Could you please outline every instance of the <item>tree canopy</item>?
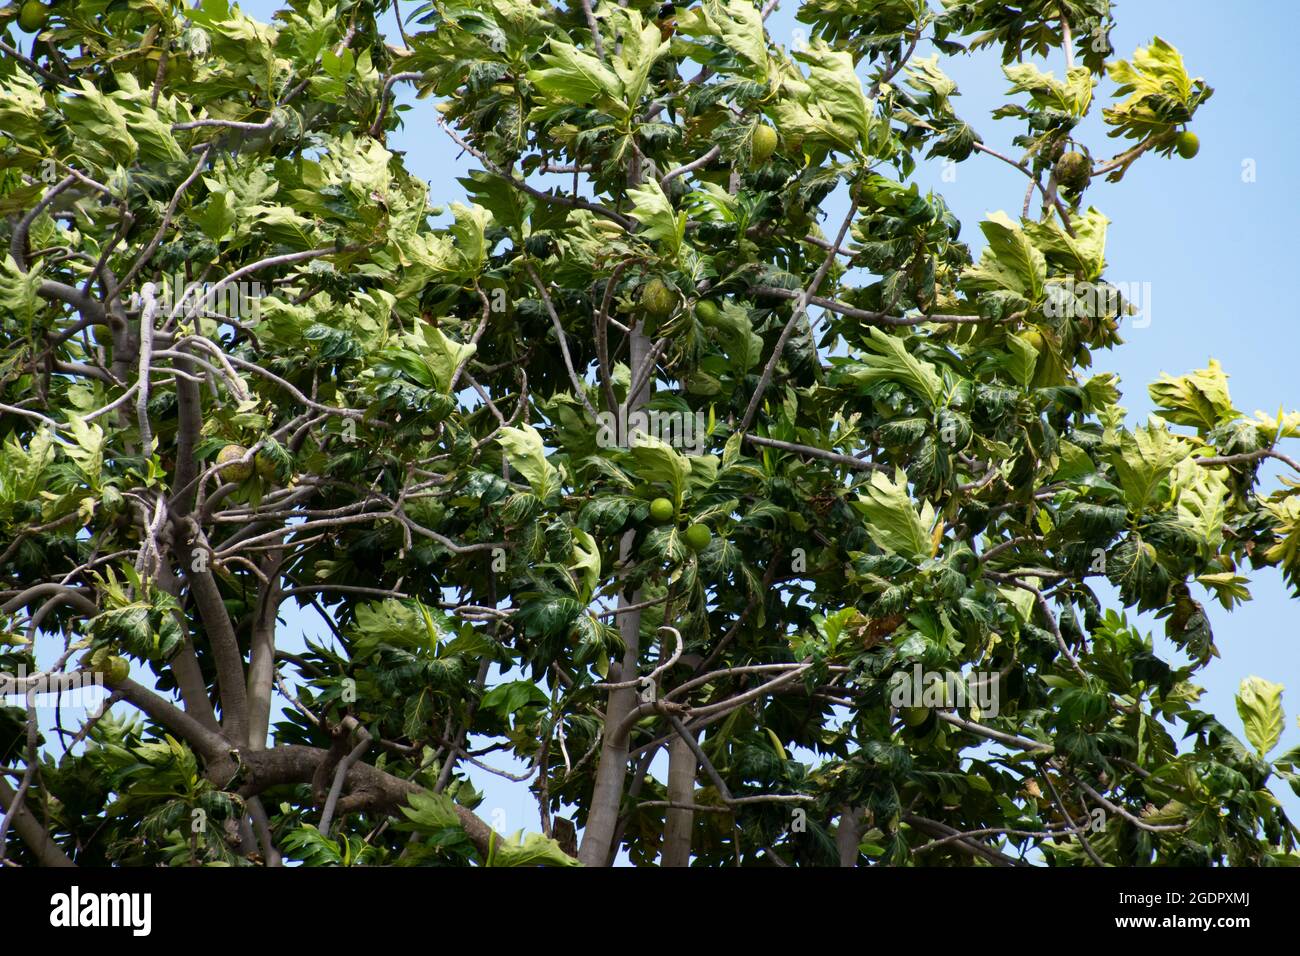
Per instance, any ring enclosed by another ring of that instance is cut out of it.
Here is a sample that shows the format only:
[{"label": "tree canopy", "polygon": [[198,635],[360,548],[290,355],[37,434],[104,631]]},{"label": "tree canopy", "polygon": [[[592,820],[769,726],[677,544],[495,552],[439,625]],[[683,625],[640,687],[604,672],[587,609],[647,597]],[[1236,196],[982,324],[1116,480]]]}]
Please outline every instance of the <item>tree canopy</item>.
[{"label": "tree canopy", "polygon": [[[774,2],[474,0],[291,2],[264,24],[223,0],[59,1],[0,10],[0,610],[0,670],[21,675],[0,713],[0,855],[23,865],[609,865],[1267,865],[1300,863],[1295,829],[1271,788],[1300,785],[1300,752],[1276,753],[1284,719],[1280,687],[1259,676],[1241,685],[1244,742],[1198,704],[1197,674],[1218,654],[1204,601],[1234,609],[1256,569],[1277,568],[1300,590],[1300,483],[1260,486],[1262,463],[1300,473],[1283,442],[1300,435],[1300,412],[1242,413],[1217,362],[1150,385],[1156,415],[1130,424],[1115,375],[1089,372],[1095,353],[1120,347],[1133,296],[1106,278],[1105,188],[1136,163],[1184,162],[1196,154],[1195,113],[1213,91],[1163,38],[1127,54],[1111,49],[1109,0],[806,0],[797,9],[810,41],[788,50],[765,31]],[[1010,164],[1025,177],[983,222],[964,224],[913,175],[928,161]],[[392,142],[400,126],[448,136],[468,159],[464,203],[445,208]],[[1008,101],[990,117],[962,117],[944,62],[987,47],[1001,55]],[[473,781],[500,774],[536,796],[542,832],[502,832]],[[57,704],[87,677],[104,682],[114,703],[97,715]],[[1180,653],[1167,661],[1134,621],[1152,611]],[[1113,142],[1086,141],[1076,127],[1098,108]],[[289,641],[312,618],[328,624],[330,640]]]}]

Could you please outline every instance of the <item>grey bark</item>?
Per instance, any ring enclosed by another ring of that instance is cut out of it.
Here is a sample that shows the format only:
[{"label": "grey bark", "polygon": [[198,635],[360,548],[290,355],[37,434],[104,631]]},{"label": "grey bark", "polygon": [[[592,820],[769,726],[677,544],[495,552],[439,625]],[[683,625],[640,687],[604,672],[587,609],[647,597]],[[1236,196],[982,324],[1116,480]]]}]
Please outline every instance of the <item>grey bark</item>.
[{"label": "grey bark", "polygon": [[[619,738],[615,732],[636,704],[637,694],[634,688],[611,690],[608,699],[602,746],[587,824],[584,831],[579,858],[585,866],[605,866],[617,825],[628,761],[628,737]],[[619,630],[625,646],[625,652],[620,666],[611,669],[611,680],[615,682],[631,679],[638,671],[641,615],[640,610],[618,615]],[[630,367],[634,370],[640,367],[650,350],[650,340],[637,328],[633,328],[630,340]],[[638,394],[628,397],[628,416],[643,407],[648,399],[652,376],[648,376]],[[635,532],[629,530],[620,542],[620,561],[627,562],[631,557]],[[639,590],[629,598],[625,593],[620,595],[619,607],[642,603],[643,595]]]},{"label": "grey bark", "polygon": [[860,808],[845,806],[841,808],[841,814],[835,835],[840,867],[853,867],[857,865],[862,831],[862,812]]},{"label": "grey bark", "polygon": [[[697,768],[697,760],[689,741],[676,734],[669,745],[669,766],[667,784],[667,799],[675,803],[693,803]],[[691,850],[694,814],[692,810],[669,808],[666,813],[663,850],[661,856],[661,866],[666,868],[685,867],[689,865]]]}]

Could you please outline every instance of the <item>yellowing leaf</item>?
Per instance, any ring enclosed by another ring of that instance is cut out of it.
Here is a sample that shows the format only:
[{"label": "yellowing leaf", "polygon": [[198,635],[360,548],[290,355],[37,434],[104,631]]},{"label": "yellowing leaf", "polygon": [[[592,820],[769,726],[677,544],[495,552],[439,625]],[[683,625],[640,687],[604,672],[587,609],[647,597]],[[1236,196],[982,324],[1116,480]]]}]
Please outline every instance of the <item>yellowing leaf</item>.
[{"label": "yellowing leaf", "polygon": [[1038,358],[1038,351],[1032,342],[1018,335],[1012,334],[1007,336],[1009,351],[1007,367],[1015,380],[1023,387],[1028,387],[1033,380]]},{"label": "yellowing leaf", "polygon": [[651,179],[641,186],[628,189],[628,194],[635,205],[629,214],[642,225],[640,235],[654,241],[662,242],[674,256],[680,248],[685,232],[687,217],[685,213],[675,213],[657,181]]},{"label": "yellowing leaf", "polygon": [[866,517],[868,533],[876,545],[886,552],[897,554],[919,563],[933,556],[937,550],[937,545],[931,534],[934,523],[933,507],[926,501],[919,516],[909,494],[905,475],[900,470],[892,481],[882,472],[874,472],[864,494],[852,506]]},{"label": "yellowing leaf", "polygon": [[527,75],[530,82],[546,97],[581,106],[597,103],[606,107],[621,107],[623,88],[618,76],[597,58],[553,37],[546,53],[540,57],[547,68],[529,71]]},{"label": "yellowing leaf", "polygon": [[589,602],[600,580],[601,562],[599,549],[594,538],[581,528],[573,527],[571,531],[573,538],[573,551],[572,568],[579,574],[581,582],[580,599],[584,604]]},{"label": "yellowing leaf", "polygon": [[864,344],[871,350],[871,354],[864,354],[862,363],[846,366],[845,376],[852,381],[871,383],[883,380],[897,382],[933,404],[939,404],[943,391],[943,381],[933,365],[912,355],[906,350],[904,337],[889,334],[876,327],[872,327]]},{"label": "yellowing leaf", "polygon": [[967,269],[963,275],[960,284],[963,290],[978,292],[1012,292],[1023,298],[1032,306],[1043,302],[1047,271],[1046,260],[1042,251],[1037,248],[1019,225],[1003,212],[991,213],[980,227],[988,243],[977,266]]},{"label": "yellowing leaf", "polygon": [[808,83],[817,104],[838,124],[846,125],[854,131],[858,146],[865,148],[870,138],[871,110],[855,68],[853,58],[847,51],[831,49],[821,42],[807,49],[793,53],[796,59],[809,64]]},{"label": "yellowing leaf", "polygon": [[1065,81],[1057,80],[1051,72],[1044,73],[1032,63],[1020,63],[1002,67],[1004,73],[1012,83],[1011,92],[1029,92],[1035,105],[1079,116],[1086,115],[1092,96],[1093,78],[1090,70],[1080,65],[1069,70]]},{"label": "yellowing leaf", "polygon": [[768,72],[768,59],[766,35],[761,14],[757,8],[746,0],[729,0],[725,4],[714,0],[706,0],[704,7],[712,24],[716,25],[719,36],[728,47],[758,68],[755,78],[766,79]]},{"label": "yellowing leaf", "polygon": [[764,727],[766,732],[773,745],[774,749],[782,761],[788,760],[787,752],[781,742],[780,738],[769,728]]},{"label": "yellowing leaf", "polygon": [[1153,420],[1148,424],[1133,431],[1120,433],[1118,437],[1118,448],[1111,453],[1110,459],[1128,504],[1134,511],[1142,511],[1152,504],[1157,488],[1170,475],[1176,464],[1191,452],[1187,442],[1170,433],[1162,424]]},{"label": "yellowing leaf", "polygon": [[458,343],[445,335],[436,327],[430,324],[423,324],[420,329],[421,335],[408,334],[405,339],[416,351],[427,369],[434,387],[441,392],[447,393],[456,370],[462,362],[474,354],[476,350],[476,345]]},{"label": "yellowing leaf", "polygon": [[505,451],[509,462],[529,483],[535,496],[544,500],[559,487],[559,472],[546,459],[543,445],[540,435],[532,426],[526,424],[519,428],[503,426],[498,434],[498,440]]},{"label": "yellowing leaf", "polygon": [[1269,561],[1281,565],[1284,575],[1294,588],[1300,591],[1300,496],[1290,495],[1279,500],[1265,502],[1263,508],[1275,521],[1274,534],[1279,540],[1264,552],[1264,557]]},{"label": "yellowing leaf", "polygon": [[1224,422],[1238,417],[1240,413],[1232,406],[1226,376],[1217,360],[1211,358],[1208,367],[1177,378],[1162,373],[1160,381],[1149,386],[1149,395],[1160,408],[1155,414],[1173,423],[1191,426],[1206,433]]},{"label": "yellowing leaf", "polygon": [[1108,75],[1119,85],[1115,96],[1127,96],[1122,102],[1103,111],[1104,121],[1117,128],[1110,134],[1139,138],[1171,128],[1179,120],[1173,108],[1188,109],[1195,83],[1189,78],[1178,50],[1157,36],[1151,45],[1135,51],[1132,62],[1121,60],[1107,65]]},{"label": "yellowing leaf", "polygon": [[650,71],[656,61],[669,50],[670,46],[663,38],[658,24],[652,21],[647,22],[639,11],[619,6],[611,11],[611,19],[616,35],[620,37],[617,55],[610,61],[622,84],[622,98],[629,111],[633,110],[645,92]]},{"label": "yellowing leaf", "polygon": [[526,836],[520,831],[510,837],[496,842],[491,857],[491,865],[495,867],[556,866],[580,866],[579,861],[565,853],[556,841],[539,833],[531,833]]},{"label": "yellowing leaf", "polygon": [[1073,273],[1081,273],[1084,280],[1091,283],[1098,280],[1105,268],[1105,247],[1107,230],[1110,220],[1096,209],[1091,207],[1082,215],[1075,215],[1070,223],[1075,235],[1068,234],[1056,218],[1040,222],[1025,222],[1024,231],[1037,249],[1041,250],[1047,260]]},{"label": "yellowing leaf", "polygon": [[783,136],[801,144],[806,156],[832,149],[849,154],[865,153],[871,139],[872,123],[871,110],[848,53],[829,49],[820,42],[811,48],[794,54],[796,58],[811,64],[807,79],[787,60],[778,82],[779,95],[765,107]]},{"label": "yellowing leaf", "polygon": [[1282,685],[1272,683],[1262,678],[1252,676],[1242,680],[1236,700],[1238,712],[1243,722],[1248,739],[1262,758],[1274,747],[1280,738],[1285,720],[1280,697],[1284,689]]},{"label": "yellowing leaf", "polygon": [[644,432],[633,432],[632,437],[634,444],[630,451],[633,462],[633,469],[637,476],[646,482],[666,484],[672,488],[674,504],[680,506],[684,499],[688,480],[692,467],[690,459],[682,455],[668,444]]},{"label": "yellowing leaf", "polygon": [[1258,429],[1265,440],[1271,445],[1284,438],[1296,437],[1300,436],[1300,412],[1284,412],[1280,409],[1276,419],[1259,410],[1255,412]]},{"label": "yellowing leaf", "polygon": [[1225,609],[1231,611],[1235,605],[1251,599],[1251,595],[1246,585],[1250,584],[1248,578],[1229,572],[1199,575],[1196,580],[1214,593],[1215,597]]},{"label": "yellowing leaf", "polygon": [[1221,469],[1206,468],[1196,464],[1195,460],[1189,458],[1181,461],[1175,470],[1174,481],[1176,499],[1175,504],[1181,521],[1193,529],[1206,557],[1210,557],[1218,551],[1223,541],[1223,525],[1227,514],[1229,491]]}]

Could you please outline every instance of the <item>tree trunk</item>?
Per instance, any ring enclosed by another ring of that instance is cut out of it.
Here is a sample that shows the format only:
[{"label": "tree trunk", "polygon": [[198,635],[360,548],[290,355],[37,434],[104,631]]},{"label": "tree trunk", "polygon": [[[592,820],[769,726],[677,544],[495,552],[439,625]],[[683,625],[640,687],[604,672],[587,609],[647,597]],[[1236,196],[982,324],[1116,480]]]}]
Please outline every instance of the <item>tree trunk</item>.
[{"label": "tree trunk", "polygon": [[840,867],[853,867],[857,865],[861,838],[861,826],[862,812],[860,808],[845,806],[841,808],[841,814],[835,835]]},{"label": "tree trunk", "polygon": [[[605,866],[617,824],[628,760],[628,738],[617,739],[615,732],[638,702],[635,688],[612,690],[608,698],[602,746],[590,808],[579,856],[582,863],[588,866]],[[611,681],[631,680],[638,672],[641,613],[638,609],[618,616],[618,626],[626,649],[621,665],[611,669]],[[630,335],[630,365],[633,376],[649,354],[650,340],[635,326]],[[647,376],[647,380],[636,395],[628,396],[628,417],[644,406],[648,398],[652,376]],[[620,560],[625,563],[631,559],[635,530],[624,534],[620,547]],[[642,603],[642,595],[639,590],[629,598],[626,593],[620,594],[619,607]]]},{"label": "tree trunk", "polygon": [[[678,734],[669,745],[669,765],[667,785],[667,798],[675,803],[693,803],[698,762],[688,742]],[[661,856],[661,867],[687,867],[690,861],[694,814],[692,810],[669,808],[666,813],[663,850]]]},{"label": "tree trunk", "polygon": [[266,746],[275,676],[275,646],[278,609],[281,598],[279,583],[282,557],[281,549],[276,549],[268,554],[262,568],[269,581],[261,587],[260,599],[255,606],[247,683],[247,693],[249,712],[249,746],[259,750]]}]

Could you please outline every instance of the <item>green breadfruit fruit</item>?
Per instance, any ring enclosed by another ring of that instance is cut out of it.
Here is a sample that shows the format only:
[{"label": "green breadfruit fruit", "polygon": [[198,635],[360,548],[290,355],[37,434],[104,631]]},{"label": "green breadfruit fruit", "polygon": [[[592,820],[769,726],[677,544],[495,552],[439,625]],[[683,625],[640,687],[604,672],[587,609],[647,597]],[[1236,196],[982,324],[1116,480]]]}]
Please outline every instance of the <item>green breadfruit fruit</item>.
[{"label": "green breadfruit fruit", "polygon": [[772,155],[777,145],[778,137],[776,131],[771,127],[760,124],[754,130],[751,143],[751,168],[756,168],[765,162]]},{"label": "green breadfruit fruit", "polygon": [[1056,164],[1054,172],[1057,183],[1075,193],[1082,193],[1088,186],[1091,179],[1091,163],[1085,155],[1074,150],[1063,154]]},{"label": "green breadfruit fruit", "polygon": [[644,310],[651,316],[658,318],[663,318],[671,315],[676,304],[676,296],[672,289],[662,280],[658,278],[652,278],[643,285],[641,292],[641,304]]}]

